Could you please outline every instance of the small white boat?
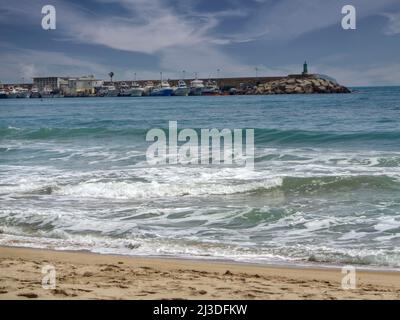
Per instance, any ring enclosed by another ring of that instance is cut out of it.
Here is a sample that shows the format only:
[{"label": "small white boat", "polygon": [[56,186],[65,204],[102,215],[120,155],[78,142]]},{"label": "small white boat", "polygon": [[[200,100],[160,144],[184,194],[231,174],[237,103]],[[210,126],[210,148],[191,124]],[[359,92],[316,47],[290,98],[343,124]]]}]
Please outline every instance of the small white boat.
[{"label": "small white boat", "polygon": [[206,83],[206,84],[202,91],[202,95],[213,96],[218,95],[220,94],[220,90],[216,82],[211,80],[208,80]]},{"label": "small white boat", "polygon": [[13,86],[9,86],[11,87],[8,87],[8,98],[17,98],[18,92]]},{"label": "small white boat", "polygon": [[31,98],[41,98],[41,95],[37,87],[35,86],[33,86],[31,90],[30,97]]},{"label": "small white boat", "polygon": [[171,96],[173,92],[173,89],[172,89],[167,81],[161,81],[161,82],[157,87],[153,89],[150,95],[153,96]]},{"label": "small white boat", "polygon": [[119,92],[119,90],[113,85],[111,85],[107,87],[107,92],[106,96],[110,97],[114,97],[118,96]]},{"label": "small white boat", "polygon": [[52,98],[53,96],[53,91],[51,87],[45,86],[41,92],[40,93],[41,98]]},{"label": "small white boat", "polygon": [[142,96],[144,92],[144,88],[143,88],[135,81],[132,85],[131,92],[131,96],[134,97],[138,97]]},{"label": "small white boat", "polygon": [[176,96],[188,96],[190,91],[190,88],[187,86],[185,81],[179,79],[178,86],[174,88],[173,95]]},{"label": "small white boat", "polygon": [[130,97],[132,92],[131,91],[131,87],[130,87],[124,82],[122,82],[120,86],[120,89],[119,96],[124,97]]},{"label": "small white boat", "polygon": [[150,95],[154,88],[154,85],[152,81],[147,81],[146,83],[143,91],[143,95],[148,96]]},{"label": "small white boat", "polygon": [[204,88],[204,85],[202,80],[197,79],[197,76],[192,82],[191,80],[190,91],[190,95],[194,95],[198,96],[201,95]]},{"label": "small white boat", "polygon": [[29,98],[30,96],[29,90],[26,88],[18,87],[16,88],[17,92],[17,98]]},{"label": "small white boat", "polygon": [[107,86],[102,86],[99,91],[98,94],[98,96],[105,97],[116,97],[119,95],[119,91],[114,85],[111,85]]}]

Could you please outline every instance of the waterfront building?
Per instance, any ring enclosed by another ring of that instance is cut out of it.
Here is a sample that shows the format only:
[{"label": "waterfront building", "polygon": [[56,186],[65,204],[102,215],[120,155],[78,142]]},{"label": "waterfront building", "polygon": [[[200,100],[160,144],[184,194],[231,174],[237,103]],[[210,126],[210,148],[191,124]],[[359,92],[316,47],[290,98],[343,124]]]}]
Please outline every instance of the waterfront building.
[{"label": "waterfront building", "polygon": [[60,88],[63,93],[68,96],[84,96],[91,95],[95,94],[97,89],[103,87],[103,80],[95,79],[93,75],[89,75],[91,76],[87,76],[72,78],[68,78],[67,83],[61,86]]},{"label": "waterfront building", "polygon": [[60,89],[63,84],[67,83],[68,79],[69,78],[63,77],[34,77],[33,80],[33,85],[38,88],[41,92],[45,88],[49,88],[53,90],[55,90]]}]

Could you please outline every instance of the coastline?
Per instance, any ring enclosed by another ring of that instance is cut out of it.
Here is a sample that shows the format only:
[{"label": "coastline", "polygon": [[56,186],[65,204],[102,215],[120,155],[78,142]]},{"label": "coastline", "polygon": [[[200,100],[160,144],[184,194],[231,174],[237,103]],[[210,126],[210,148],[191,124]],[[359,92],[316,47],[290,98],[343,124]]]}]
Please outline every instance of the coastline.
[{"label": "coastline", "polygon": [[[379,271],[357,270],[357,289],[345,290],[340,286],[343,275],[340,268],[281,266],[270,266],[218,261],[192,260],[169,258],[148,258],[98,254],[86,252],[54,251],[50,250],[0,246],[0,299],[172,299],[335,299],[400,299],[400,282],[399,271]],[[53,265],[57,273],[56,278],[57,282],[55,291],[42,289],[42,267],[46,265]]]}]

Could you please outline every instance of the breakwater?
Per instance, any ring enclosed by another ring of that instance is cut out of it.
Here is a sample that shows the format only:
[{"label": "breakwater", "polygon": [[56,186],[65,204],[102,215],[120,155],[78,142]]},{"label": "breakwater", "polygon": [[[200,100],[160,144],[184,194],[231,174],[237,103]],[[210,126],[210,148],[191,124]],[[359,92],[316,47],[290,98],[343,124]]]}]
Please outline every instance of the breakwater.
[{"label": "breakwater", "polygon": [[347,93],[352,92],[347,88],[337,83],[334,79],[327,76],[303,73],[279,77],[248,77],[220,78],[204,80],[198,79],[187,79],[183,80],[171,79],[162,82],[154,80],[122,81],[109,81],[97,80],[90,76],[77,79],[49,78],[34,78],[34,84],[4,84],[0,89],[0,98],[32,98],[65,97],[122,96],[175,95],[242,95],[297,94],[326,93]]}]

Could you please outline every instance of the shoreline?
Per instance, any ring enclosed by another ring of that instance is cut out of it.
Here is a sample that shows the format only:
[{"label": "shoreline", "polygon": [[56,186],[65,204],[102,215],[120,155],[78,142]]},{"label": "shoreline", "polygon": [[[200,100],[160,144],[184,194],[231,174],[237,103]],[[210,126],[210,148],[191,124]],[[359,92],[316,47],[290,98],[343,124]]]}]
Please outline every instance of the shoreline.
[{"label": "shoreline", "polygon": [[91,251],[87,249],[64,249],[41,247],[33,247],[21,245],[16,245],[0,244],[0,252],[1,248],[18,249],[24,249],[38,251],[68,253],[72,254],[79,253],[92,255],[107,256],[118,258],[119,257],[142,260],[140,259],[148,260],[185,261],[193,263],[225,264],[228,265],[249,266],[270,268],[297,269],[311,270],[315,269],[322,270],[332,270],[330,271],[340,270],[344,266],[352,265],[359,271],[388,273],[399,273],[400,277],[400,268],[386,266],[370,265],[366,265],[351,263],[337,263],[305,261],[296,261],[282,260],[281,262],[275,261],[268,262],[264,261],[253,262],[247,261],[240,261],[225,257],[218,258],[198,256],[183,256],[161,255],[142,255],[128,254],[113,252],[104,253]]},{"label": "shoreline", "polygon": [[[357,270],[357,289],[345,290],[340,286],[343,275],[340,268],[325,267],[271,266],[226,261],[181,259],[177,258],[140,257],[100,254],[88,252],[62,251],[0,246],[0,299],[172,299],[343,299],[400,299],[400,273],[396,271]],[[44,265],[53,265],[56,270],[57,285],[55,290],[43,290],[41,283],[43,275],[41,271]]]}]

